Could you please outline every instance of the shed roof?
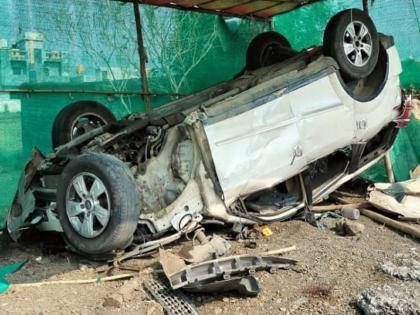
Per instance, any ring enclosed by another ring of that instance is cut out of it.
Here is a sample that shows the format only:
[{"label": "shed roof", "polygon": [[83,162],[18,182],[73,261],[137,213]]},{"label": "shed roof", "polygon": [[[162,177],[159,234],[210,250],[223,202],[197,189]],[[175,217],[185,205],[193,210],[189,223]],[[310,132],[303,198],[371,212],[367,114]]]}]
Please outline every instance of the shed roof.
[{"label": "shed roof", "polygon": [[[275,15],[281,14],[297,8],[321,0],[255,0],[251,1],[247,0],[170,0],[139,0],[138,3],[148,4],[158,6],[163,6],[186,10],[203,12],[229,16],[245,17],[261,19],[265,19],[270,18]],[[126,2],[135,2],[132,0],[126,0]]]}]

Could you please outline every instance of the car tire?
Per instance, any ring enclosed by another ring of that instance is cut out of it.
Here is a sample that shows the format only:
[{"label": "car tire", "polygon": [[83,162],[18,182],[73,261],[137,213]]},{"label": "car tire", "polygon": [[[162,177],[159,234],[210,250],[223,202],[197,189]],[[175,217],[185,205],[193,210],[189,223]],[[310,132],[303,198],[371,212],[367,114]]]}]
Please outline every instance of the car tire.
[{"label": "car tire", "polygon": [[276,32],[271,31],[262,33],[255,37],[251,42],[247,50],[246,61],[246,70],[253,70],[270,65],[281,62],[297,54],[292,48],[288,40],[282,35]]},{"label": "car tire", "polygon": [[53,149],[68,142],[84,133],[92,129],[115,122],[116,119],[112,112],[104,106],[96,102],[90,101],[84,101],[71,104],[65,107],[57,116],[53,124],[52,133],[52,141]]},{"label": "car tire", "polygon": [[340,68],[342,75],[354,79],[361,79],[367,77],[375,68],[378,61],[379,51],[379,37],[374,23],[366,13],[357,9],[350,9],[341,12],[334,16],[329,22],[324,33],[324,54],[335,59]]},{"label": "car tire", "polygon": [[90,255],[97,258],[125,248],[130,245],[137,226],[140,211],[138,190],[134,179],[128,167],[120,160],[110,155],[94,153],[90,153],[75,157],[65,168],[57,187],[57,208],[60,222],[64,233],[64,237],[72,249],[84,255]]}]

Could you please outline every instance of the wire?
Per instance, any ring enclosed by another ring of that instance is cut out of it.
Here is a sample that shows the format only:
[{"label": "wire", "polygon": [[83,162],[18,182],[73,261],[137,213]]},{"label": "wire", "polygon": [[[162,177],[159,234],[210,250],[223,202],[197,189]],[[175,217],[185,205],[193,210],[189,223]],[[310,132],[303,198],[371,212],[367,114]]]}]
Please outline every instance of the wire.
[{"label": "wire", "polygon": [[420,23],[418,15],[414,1],[415,0],[412,0],[413,10],[414,11],[417,22],[418,29],[419,31],[419,35],[420,33]]}]

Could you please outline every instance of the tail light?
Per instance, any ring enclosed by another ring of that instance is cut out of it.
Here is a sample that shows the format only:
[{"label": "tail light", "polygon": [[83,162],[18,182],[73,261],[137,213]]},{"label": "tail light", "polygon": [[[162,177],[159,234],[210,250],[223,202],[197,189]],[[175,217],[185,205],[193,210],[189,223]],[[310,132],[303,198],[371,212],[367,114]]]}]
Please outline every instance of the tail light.
[{"label": "tail light", "polygon": [[405,128],[408,124],[410,121],[410,116],[413,109],[412,95],[408,95],[410,96],[406,97],[402,106],[402,111],[400,115],[394,121],[396,124],[396,128]]}]

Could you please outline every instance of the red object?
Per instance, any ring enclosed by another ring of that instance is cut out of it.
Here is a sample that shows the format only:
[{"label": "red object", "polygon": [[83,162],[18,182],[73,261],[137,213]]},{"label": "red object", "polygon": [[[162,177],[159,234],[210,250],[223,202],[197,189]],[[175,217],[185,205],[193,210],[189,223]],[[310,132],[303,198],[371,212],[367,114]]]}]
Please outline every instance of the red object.
[{"label": "red object", "polygon": [[410,94],[405,100],[402,107],[402,111],[401,115],[397,117],[394,121],[396,124],[396,128],[405,128],[408,124],[410,121],[410,116],[413,109],[413,106],[412,97]]}]

